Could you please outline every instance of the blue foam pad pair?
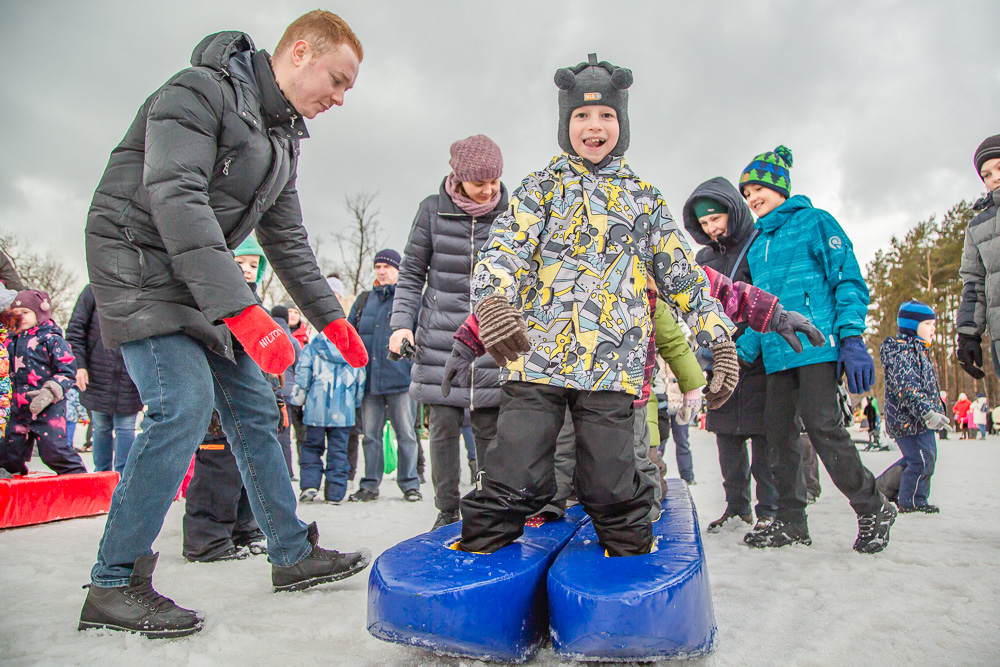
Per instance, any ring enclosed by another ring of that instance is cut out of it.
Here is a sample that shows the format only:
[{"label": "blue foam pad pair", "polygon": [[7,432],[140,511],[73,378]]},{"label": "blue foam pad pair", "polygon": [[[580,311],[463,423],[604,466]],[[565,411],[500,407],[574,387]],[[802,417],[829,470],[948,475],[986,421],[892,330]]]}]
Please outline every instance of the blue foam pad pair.
[{"label": "blue foam pad pair", "polygon": [[546,602],[546,576],[555,558],[581,526],[590,522],[582,508],[573,507],[564,518],[535,527],[526,527],[524,533],[516,542],[491,554],[473,554],[449,549],[461,537],[461,522],[407,540],[387,550],[376,559],[369,578],[368,603],[368,630],[373,636],[387,641],[423,647],[442,654],[506,662],[523,662],[533,657],[548,638],[548,612]]},{"label": "blue foam pad pair", "polygon": [[653,524],[655,552],[641,556],[610,558],[599,544],[592,524],[582,527],[558,556],[549,571],[547,587],[551,634],[555,651],[562,657],[586,660],[648,660],[694,656],[710,652],[714,647],[716,628],[703,546],[695,510],[687,486],[679,479],[668,480],[668,490],[660,519]]}]

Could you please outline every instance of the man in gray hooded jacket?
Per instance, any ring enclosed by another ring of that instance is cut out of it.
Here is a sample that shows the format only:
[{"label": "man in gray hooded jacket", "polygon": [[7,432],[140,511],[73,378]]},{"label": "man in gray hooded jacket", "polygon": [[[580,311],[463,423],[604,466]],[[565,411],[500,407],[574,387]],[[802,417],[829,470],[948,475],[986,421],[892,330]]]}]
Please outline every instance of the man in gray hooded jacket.
[{"label": "man in gray hooded jacket", "polygon": [[308,136],[303,120],[343,103],[344,93],[354,85],[363,52],[357,38],[340,17],[317,9],[297,19],[286,30],[272,58],[241,32],[223,32],[206,37],[193,51],[190,68],[181,71],[149,97],[112,155],[93,199],[85,231],[88,266],[105,346],[121,349],[128,370],[148,410],[113,498],[79,627],[132,631],[151,637],[181,637],[201,630],[202,618],[154,591],[151,580],[157,557],[151,548],[193,454],[206,433],[214,407],[231,445],[257,522],[267,538],[274,590],[298,590],[353,575],[369,564],[370,552],[342,553],[319,548],[316,524],[307,526],[295,516],[296,500],[277,438],[278,409],[271,389],[260,370],[280,375],[295,358],[289,337],[258,304],[231,252],[253,231],[274,271],[311,322],[334,342],[352,366],[365,366],[368,354],[319,269],[307,241],[295,184],[300,139]]}]

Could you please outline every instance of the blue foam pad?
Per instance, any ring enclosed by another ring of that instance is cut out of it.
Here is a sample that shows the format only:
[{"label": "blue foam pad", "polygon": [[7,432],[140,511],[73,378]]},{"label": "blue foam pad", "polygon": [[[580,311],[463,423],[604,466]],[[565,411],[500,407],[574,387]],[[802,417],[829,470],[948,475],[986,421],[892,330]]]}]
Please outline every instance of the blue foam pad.
[{"label": "blue foam pad", "polygon": [[680,479],[668,480],[668,490],[661,518],[652,525],[657,550],[649,555],[607,558],[591,524],[581,528],[550,567],[547,587],[553,647],[560,656],[585,660],[649,660],[700,655],[714,649],[716,627],[704,552],[695,510],[687,487]]},{"label": "blue foam pad", "polygon": [[448,549],[461,535],[461,522],[407,540],[387,550],[377,558],[370,573],[368,593],[368,630],[375,637],[387,641],[423,647],[443,654],[507,662],[522,662],[532,658],[547,638],[546,574],[554,559],[580,526],[590,521],[579,507],[571,509],[563,519],[534,528],[528,527],[517,541],[493,554],[479,555]]}]

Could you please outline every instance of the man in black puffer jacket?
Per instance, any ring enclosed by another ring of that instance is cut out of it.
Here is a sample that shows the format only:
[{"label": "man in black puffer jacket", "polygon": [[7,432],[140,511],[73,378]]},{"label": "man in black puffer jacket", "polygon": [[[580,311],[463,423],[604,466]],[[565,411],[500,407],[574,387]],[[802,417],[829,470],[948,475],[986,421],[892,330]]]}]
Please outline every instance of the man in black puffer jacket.
[{"label": "man in black puffer jacket", "polygon": [[[727,505],[724,514],[708,526],[709,532],[715,532],[732,518],[748,524],[752,523],[750,483],[751,472],[756,482],[757,500],[756,511],[758,520],[766,522],[775,516],[777,492],[769,461],[764,422],[766,383],[763,362],[759,359],[741,374],[739,383],[730,400],[719,408],[707,412],[706,429],[716,434]],[[757,236],[751,211],[734,186],[725,178],[717,177],[699,185],[688,199],[683,208],[683,217],[686,229],[696,242],[704,246],[695,258],[699,264],[713,268],[733,280],[752,283],[746,252]],[[751,440],[752,458],[748,460],[746,440]],[[746,328],[747,324],[739,324],[737,338]]]},{"label": "man in black puffer jacket", "polygon": [[142,410],[142,402],[125,366],[120,350],[108,350],[101,339],[101,330],[92,289],[88,284],[82,291],[74,307],[65,335],[77,360],[76,384],[80,391],[80,403],[90,411],[93,428],[93,455],[95,471],[116,471],[121,475],[135,436],[136,414]]},{"label": "man in black puffer jacket", "polygon": [[191,67],[178,73],[148,98],[111,158],[93,199],[85,231],[88,266],[105,346],[118,348],[148,410],[113,498],[78,628],[110,628],[156,637],[184,636],[202,629],[202,618],[155,592],[150,583],[157,556],[151,548],[193,455],[207,431],[214,407],[234,452],[254,515],[267,538],[275,590],[297,590],[346,577],[363,569],[371,559],[368,551],[344,554],[319,548],[316,524],[307,526],[295,516],[296,501],[274,427],[279,415],[273,392],[260,370],[280,375],[295,358],[288,336],[258,304],[231,252],[253,231],[274,271],[308,319],[335,343],[349,364],[364,367],[368,355],[319,269],[306,237],[295,184],[300,139],[308,137],[303,120],[342,104],[345,92],[354,85],[362,55],[361,44],[344,20],[320,9],[300,17],[287,28],[272,57],[255,47],[247,34],[226,31],[206,37],[192,52]]}]

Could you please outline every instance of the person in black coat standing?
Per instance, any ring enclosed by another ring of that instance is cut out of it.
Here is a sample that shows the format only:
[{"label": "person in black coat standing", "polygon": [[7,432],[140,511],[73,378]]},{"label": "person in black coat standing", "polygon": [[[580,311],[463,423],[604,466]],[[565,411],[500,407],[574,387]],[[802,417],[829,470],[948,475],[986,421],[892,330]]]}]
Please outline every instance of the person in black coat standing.
[{"label": "person in black coat standing", "polygon": [[450,147],[452,172],[442,183],[438,194],[426,198],[420,205],[408,239],[396,289],[390,327],[394,330],[389,342],[390,351],[398,353],[404,339],[415,345],[416,353],[411,375],[410,397],[429,408],[430,452],[436,507],[440,510],[434,528],[459,521],[459,485],[462,466],[459,440],[466,409],[470,410],[477,451],[481,454],[495,437],[500,401],[499,368],[489,356],[474,361],[470,369],[471,383],[457,382],[447,397],[443,395],[441,384],[454,342],[453,336],[472,311],[470,296],[472,270],[479,252],[488,239],[492,223],[508,206],[507,190],[501,182],[503,162],[499,147],[485,135],[476,135],[456,142]]},{"label": "person in black coat standing", "polygon": [[319,547],[317,525],[307,525],[296,516],[296,500],[277,436],[279,412],[273,391],[262,373],[282,374],[294,359],[294,348],[285,332],[258,303],[232,253],[253,231],[277,276],[308,319],[331,340],[354,368],[367,364],[367,352],[319,268],[305,229],[295,182],[301,139],[308,137],[304,121],[344,102],[344,95],[355,83],[363,53],[359,40],[339,16],[316,9],[288,25],[272,56],[256,48],[248,35],[235,31],[210,34],[195,47],[190,66],[172,77],[143,103],[124,138],[112,153],[87,215],[86,242],[88,267],[105,346],[121,348],[127,369],[148,409],[112,501],[78,627],[132,631],[153,638],[185,636],[201,630],[203,618],[153,591],[151,580],[157,557],[151,548],[177,490],[216,410],[236,460],[254,515],[266,537],[274,590],[300,590],[356,574],[371,562],[368,550],[344,554]]},{"label": "person in black coat standing", "polygon": [[88,283],[81,292],[75,305],[67,328],[66,339],[70,344],[77,359],[76,385],[80,391],[80,403],[90,411],[93,428],[93,456],[95,472],[115,470],[121,475],[135,437],[136,416],[143,406],[137,389],[129,376],[120,349],[110,350],[104,347],[92,289]]},{"label": "person in black coat standing", "polygon": [[[716,532],[730,519],[742,521],[748,529],[753,522],[751,511],[751,474],[756,482],[758,523],[767,523],[776,515],[777,492],[769,461],[764,422],[766,383],[763,362],[759,359],[741,374],[740,381],[731,399],[719,408],[707,412],[705,429],[716,434],[727,505],[723,516],[709,524],[708,532]],[[695,257],[699,264],[713,268],[733,280],[752,283],[746,252],[757,235],[751,211],[734,186],[725,178],[717,177],[699,185],[688,199],[683,208],[683,217],[686,229],[696,242],[704,246]],[[747,439],[751,442],[752,459],[747,458]],[[737,337],[747,328],[741,323]]]}]

